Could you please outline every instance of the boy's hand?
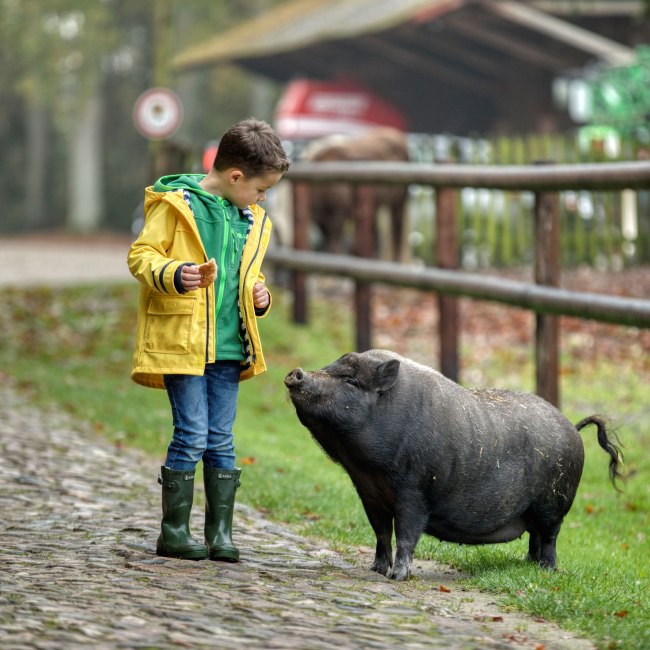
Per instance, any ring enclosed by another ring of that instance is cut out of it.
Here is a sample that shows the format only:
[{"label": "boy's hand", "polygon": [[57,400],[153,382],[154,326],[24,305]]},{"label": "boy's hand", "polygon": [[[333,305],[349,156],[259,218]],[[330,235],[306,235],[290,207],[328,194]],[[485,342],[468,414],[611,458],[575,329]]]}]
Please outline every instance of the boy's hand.
[{"label": "boy's hand", "polygon": [[186,291],[191,291],[199,288],[201,281],[201,274],[197,266],[193,265],[186,265],[181,268],[181,280],[183,287]]},{"label": "boy's hand", "polygon": [[254,285],[253,292],[253,300],[255,308],[260,309],[265,309],[269,306],[270,302],[270,296],[267,287],[263,283],[259,282]]}]

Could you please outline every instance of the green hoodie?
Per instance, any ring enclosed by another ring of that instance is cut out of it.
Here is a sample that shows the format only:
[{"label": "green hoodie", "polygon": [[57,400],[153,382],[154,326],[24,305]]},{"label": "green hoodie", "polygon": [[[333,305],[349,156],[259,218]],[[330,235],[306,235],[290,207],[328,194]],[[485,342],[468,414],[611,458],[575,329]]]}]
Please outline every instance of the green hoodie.
[{"label": "green hoodie", "polygon": [[215,343],[216,347],[215,356],[217,360],[244,360],[243,344],[240,332],[240,320],[238,296],[239,272],[242,252],[249,228],[248,219],[229,201],[205,191],[198,183],[205,177],[201,174],[165,175],[154,184],[155,191],[171,191],[181,189],[185,190],[206,252],[206,261],[214,257],[218,268],[215,286],[215,312],[216,332]]}]

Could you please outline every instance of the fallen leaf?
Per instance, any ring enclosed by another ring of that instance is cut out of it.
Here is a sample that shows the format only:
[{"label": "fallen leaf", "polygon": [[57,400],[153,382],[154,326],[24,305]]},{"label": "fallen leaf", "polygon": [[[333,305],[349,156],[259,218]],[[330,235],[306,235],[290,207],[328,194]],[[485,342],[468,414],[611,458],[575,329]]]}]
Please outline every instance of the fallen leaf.
[{"label": "fallen leaf", "polygon": [[522,645],[528,641],[528,637],[524,635],[518,635],[510,633],[511,634],[504,634],[502,637],[511,642]]},{"label": "fallen leaf", "polygon": [[624,618],[628,616],[628,611],[626,610],[620,610],[620,611],[614,613],[615,616],[620,618]]},{"label": "fallen leaf", "polygon": [[243,465],[253,465],[257,464],[257,459],[254,457],[248,456],[250,457],[245,457],[241,459],[240,463]]},{"label": "fallen leaf", "polygon": [[322,516],[320,514],[308,511],[306,511],[302,512],[303,516],[307,518],[308,520],[315,521],[319,520]]},{"label": "fallen leaf", "polygon": [[451,589],[450,589],[443,585],[440,585],[439,587],[439,591],[445,593],[451,593]]},{"label": "fallen leaf", "polygon": [[595,509],[593,505],[591,504],[587,504],[585,507],[585,511],[587,514],[591,514],[593,513]]},{"label": "fallen leaf", "polygon": [[503,616],[497,615],[491,617],[492,622],[502,622],[504,621]]}]

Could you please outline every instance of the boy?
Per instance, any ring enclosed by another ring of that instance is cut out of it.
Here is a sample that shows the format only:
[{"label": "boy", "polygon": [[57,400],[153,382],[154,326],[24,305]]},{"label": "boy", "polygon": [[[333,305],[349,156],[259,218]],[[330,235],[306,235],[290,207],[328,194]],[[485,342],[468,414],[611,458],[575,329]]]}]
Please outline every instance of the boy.
[{"label": "boy", "polygon": [[[238,561],[239,552],[232,542],[232,518],[240,471],[235,465],[232,427],[235,419],[239,381],[261,373],[266,369],[255,318],[267,315],[272,302],[260,268],[269,241],[271,222],[257,202],[265,200],[266,191],[276,184],[290,165],[277,134],[264,122],[249,118],[231,127],[221,138],[212,170],[206,175],[183,174],[163,177],[145,191],[145,225],[128,253],[129,270],[142,285],[141,289],[132,376],[135,383],[167,390],[173,417],[174,432],[159,479],[162,486],[162,523],[155,550],[158,555],[184,559]],[[190,537],[189,522],[193,498],[195,466],[203,459],[206,498],[205,545]],[[216,279],[206,276],[198,266],[216,260]]]}]

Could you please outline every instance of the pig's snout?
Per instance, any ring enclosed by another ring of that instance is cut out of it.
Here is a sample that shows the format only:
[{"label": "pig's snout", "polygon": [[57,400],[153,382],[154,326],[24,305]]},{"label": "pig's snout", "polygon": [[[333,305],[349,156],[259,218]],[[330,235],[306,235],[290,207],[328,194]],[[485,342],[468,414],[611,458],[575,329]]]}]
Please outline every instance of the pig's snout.
[{"label": "pig's snout", "polygon": [[305,374],[302,368],[296,368],[288,373],[284,381],[286,387],[291,389],[298,387],[302,384]]}]

